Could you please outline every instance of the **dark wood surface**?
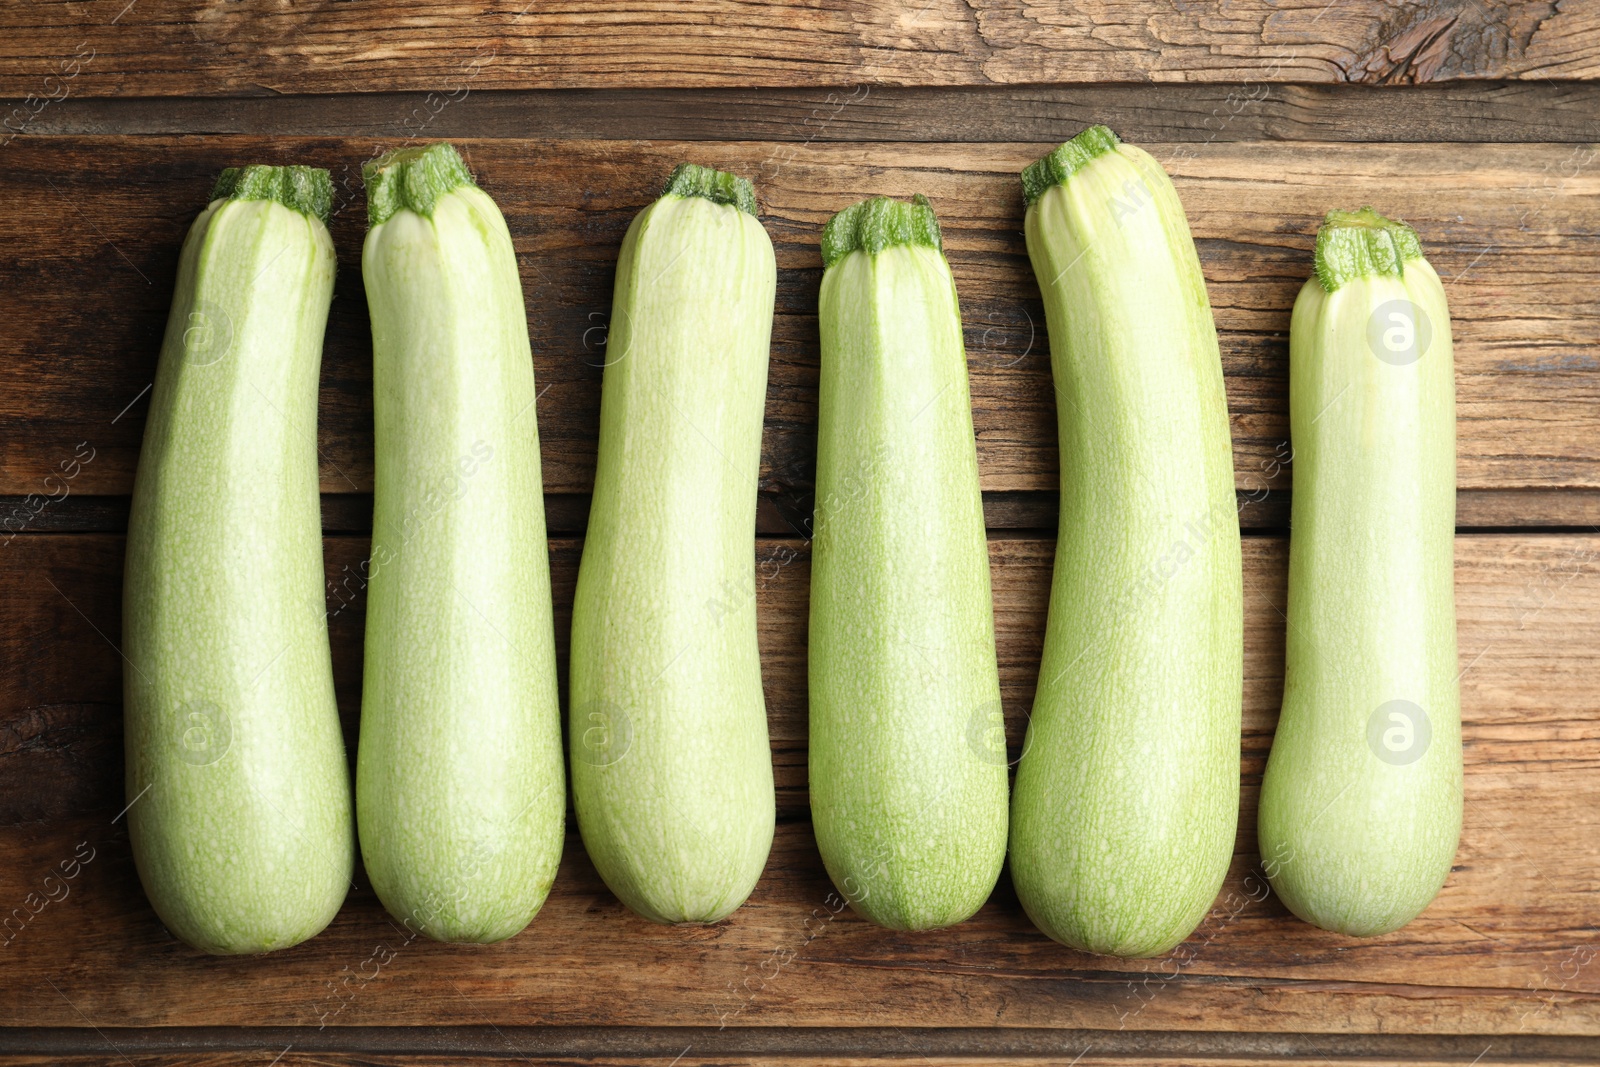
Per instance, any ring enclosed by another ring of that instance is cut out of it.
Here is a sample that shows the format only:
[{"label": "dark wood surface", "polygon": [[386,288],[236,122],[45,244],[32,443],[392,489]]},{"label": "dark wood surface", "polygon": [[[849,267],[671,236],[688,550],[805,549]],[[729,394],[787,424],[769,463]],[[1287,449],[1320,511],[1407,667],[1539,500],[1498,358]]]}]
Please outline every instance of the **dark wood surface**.
[{"label": "dark wood surface", "polygon": [[1257,1034],[1175,1031],[865,1027],[617,1028],[478,1026],[338,1027],[317,1032],[296,1028],[161,1028],[41,1029],[9,1042],[11,1052],[0,1052],[2,1067],[123,1063],[146,1067],[222,1067],[226,1065],[349,1067],[356,1065],[475,1067],[507,1063],[674,1067],[688,1063],[852,1067],[967,1067],[985,1063],[1109,1067],[1143,1064],[1155,1067],[1263,1067],[1294,1064],[1315,1067],[1442,1067],[1456,1065],[1539,1067],[1596,1063],[1593,1042],[1580,1038],[1529,1035],[1454,1038],[1429,1035]]},{"label": "dark wood surface", "polygon": [[[1600,83],[1600,4],[1177,0],[1173,3],[783,2],[313,5],[90,0],[0,6],[0,90],[25,110],[0,141],[0,521],[0,607],[0,913],[29,917],[0,947],[0,1066],[55,1064],[969,1064],[1600,1064],[1600,257]],[[370,353],[357,257],[365,216],[358,167],[377,150],[420,136],[457,139],[511,224],[528,299],[562,649],[593,470],[602,344],[620,235],[679,158],[727,165],[755,179],[780,266],[756,554],[772,562],[757,601],[781,823],[773,857],[750,905],[714,928],[662,929],[632,917],[607,893],[572,834],[551,901],[529,930],[501,946],[473,949],[404,940],[363,880],[327,933],[283,954],[227,961],[197,956],[162,931],[136,883],[122,822],[119,620],[121,533],[179,243],[221,166],[252,160],[329,165],[342,191],[334,231],[342,262],[324,362],[319,440],[335,669],[348,742],[355,743],[364,594],[348,575],[364,554],[371,507]],[[1174,174],[1197,240],[1223,343],[1246,554],[1246,695],[1240,836],[1225,891],[1199,934],[1163,960],[1124,962],[1073,954],[1031,929],[1005,877],[972,922],[934,935],[887,934],[834,907],[807,820],[805,773],[806,543],[815,430],[817,235],[829,212],[870,193],[928,192],[945,225],[966,323],[1010,742],[1021,740],[1040,648],[1056,517],[1054,413],[1041,309],[1021,241],[1018,168],[1095,120],[1150,148]],[[1366,942],[1318,932],[1261,895],[1252,813],[1280,697],[1288,499],[1285,329],[1321,212],[1369,202],[1416,225],[1452,301],[1460,410],[1457,570],[1466,765],[1466,824],[1455,868],[1438,902],[1403,932]],[[38,908],[45,873],[91,848],[66,897]],[[92,448],[67,497],[40,506],[49,471]]]},{"label": "dark wood surface", "polygon": [[32,135],[252,134],[321,137],[383,137],[758,141],[1031,142],[1049,145],[1068,139],[1091,123],[1105,123],[1135,143],[1279,140],[1485,143],[1590,142],[1600,136],[1600,84],[1548,80],[1461,82],[1406,91],[1371,86],[1277,83],[1257,81],[1168,85],[1020,85],[1000,91],[980,86],[906,87],[860,82],[842,87],[738,89],[530,89],[437,94],[424,92],[206,98],[70,96],[41,110],[26,127]]},{"label": "dark wood surface", "polygon": [[1456,1065],[1539,1067],[1595,1063],[1592,1041],[1544,1036],[1445,1038],[1408,1035],[1266,1035],[1195,1032],[946,1029],[934,1031],[895,1027],[827,1028],[635,1028],[479,1027],[333,1028],[320,1032],[280,1028],[107,1029],[30,1032],[27,1043],[12,1041],[18,1052],[0,1053],[2,1067],[123,1063],[146,1067],[222,1067],[226,1065],[349,1067],[356,1065],[471,1067],[508,1063],[675,1067],[688,1063],[852,1067],[966,1067],[988,1063],[1106,1067],[1146,1064],[1156,1067],[1263,1067],[1293,1064],[1327,1067],[1391,1067],[1399,1061],[1417,1067]]}]

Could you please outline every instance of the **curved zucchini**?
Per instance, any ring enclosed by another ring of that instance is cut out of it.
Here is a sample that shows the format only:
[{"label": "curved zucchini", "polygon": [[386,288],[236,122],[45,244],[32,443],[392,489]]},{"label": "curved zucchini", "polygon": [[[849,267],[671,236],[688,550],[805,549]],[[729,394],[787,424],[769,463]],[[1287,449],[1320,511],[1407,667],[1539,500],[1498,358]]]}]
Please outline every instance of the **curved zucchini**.
[{"label": "curved zucchini", "polygon": [[675,170],[661,198],[634,218],[621,248],[603,384],[599,449],[594,493],[573,609],[570,730],[575,807],[587,851],[607,884],[633,911],[658,922],[713,922],[744,902],[763,869],[774,831],[775,799],[755,628],[754,526],[765,389],[776,278],[773,247],[758,219],[749,182],[686,163]]},{"label": "curved zucchini", "polygon": [[1455,483],[1454,371],[1449,314],[1441,282],[1424,257],[1414,230],[1367,210],[1330,213],[1317,237],[1314,277],[1302,288],[1293,310],[1290,341],[1291,427],[1294,449],[1286,672],[1282,711],[1264,779],[1258,821],[1261,853],[1273,887],[1295,914],[1325,929],[1363,937],[1404,926],[1432,901],[1449,873],[1462,825],[1463,799],[1453,582]]},{"label": "curved zucchini", "polygon": [[1231,861],[1239,800],[1242,685],[1242,581],[1229,426],[1216,336],[1199,263],[1176,192],[1158,163],[1102,127],[1092,127],[1025,171],[1027,248],[1044,297],[1059,419],[1061,514],[1045,646],[1033,713],[1014,791],[1010,858],[1015,887],[1028,914],[1047,934],[1082,951],[1146,957],[1166,951],[1189,935],[1211,905]]},{"label": "curved zucchini", "polygon": [[324,929],[349,888],[354,856],[350,785],[334,692],[324,597],[316,422],[322,340],[337,267],[325,222],[332,197],[328,172],[311,168],[251,166],[227,171],[185,240],[141,453],[129,522],[124,595],[126,782],[130,836],[141,883],[170,932],[196,948],[215,953],[256,953],[294,945]]},{"label": "curved zucchini", "polygon": [[519,933],[540,909],[553,883],[564,840],[565,790],[534,380],[522,291],[510,235],[494,201],[477,187],[454,149],[442,143],[386,155],[366,166],[370,224],[361,259],[373,330],[376,479],[357,794],[362,856],[375,890],[392,914],[439,941],[494,942]]},{"label": "curved zucchini", "polygon": [[920,195],[911,205],[883,198],[862,201],[832,217],[821,238],[825,270],[820,292],[821,374],[809,640],[810,792],[814,829],[829,874],[857,912],[889,928],[919,930],[959,923],[983,905],[998,878],[1006,849],[1008,767],[993,726],[1000,705],[987,546],[958,301],[933,211]]}]

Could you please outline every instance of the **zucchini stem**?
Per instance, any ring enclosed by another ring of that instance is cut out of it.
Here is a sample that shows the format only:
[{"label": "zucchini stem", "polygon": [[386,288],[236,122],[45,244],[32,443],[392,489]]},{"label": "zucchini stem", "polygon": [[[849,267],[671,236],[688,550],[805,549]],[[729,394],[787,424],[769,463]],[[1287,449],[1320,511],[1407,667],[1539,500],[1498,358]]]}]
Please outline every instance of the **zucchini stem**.
[{"label": "zucchini stem", "polygon": [[304,166],[247,165],[227,168],[220,173],[212,191],[210,200],[273,200],[307,217],[314,218],[326,224],[330,218],[333,196],[331,177],[327,169]]},{"label": "zucchini stem", "polygon": [[446,142],[437,142],[429,145],[407,148],[387,153],[363,165],[363,179],[367,188],[369,226],[377,227],[401,210],[409,210],[429,219],[439,199],[460,186],[476,184],[468,168],[455,148]]},{"label": "zucchini stem", "polygon": [[1403,223],[1384,217],[1369,206],[1355,212],[1332,210],[1326,215],[1317,237],[1314,256],[1314,271],[1324,290],[1331,293],[1350,281],[1367,276],[1403,277],[1405,260],[1423,258],[1420,242],[1415,231]]},{"label": "zucchini stem", "polygon": [[661,196],[702,197],[715,203],[733,206],[753,217],[757,217],[757,207],[752,183],[747,179],[706,166],[685,162],[677,165],[663,188]]},{"label": "zucchini stem", "polygon": [[1024,169],[1021,176],[1026,203],[1029,207],[1050,188],[1064,183],[1085,166],[1100,156],[1116,150],[1121,141],[1113,131],[1104,125],[1096,125],[1087,128],[1039,160]]},{"label": "zucchini stem", "polygon": [[942,236],[940,226],[927,198],[919,192],[909,204],[886,197],[876,197],[863,200],[836,213],[825,226],[821,240],[821,251],[825,267],[831,267],[854,251],[860,250],[874,256],[886,248],[901,245],[924,245],[942,253]]}]

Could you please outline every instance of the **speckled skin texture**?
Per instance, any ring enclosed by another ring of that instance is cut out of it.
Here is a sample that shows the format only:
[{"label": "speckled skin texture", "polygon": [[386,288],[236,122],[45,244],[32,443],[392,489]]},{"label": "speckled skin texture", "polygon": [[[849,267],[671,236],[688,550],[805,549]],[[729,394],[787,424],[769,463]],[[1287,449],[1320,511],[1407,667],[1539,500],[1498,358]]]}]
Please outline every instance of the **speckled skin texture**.
[{"label": "speckled skin texture", "polygon": [[363,251],[363,273],[373,326],[376,477],[357,789],[361,847],[367,872],[384,906],[411,929],[444,941],[491,942],[513,936],[533,920],[552,885],[565,839],[565,783],[533,372],[521,286],[509,233],[494,201],[474,185],[462,185],[437,197],[429,218],[403,208],[369,232]]},{"label": "speckled skin texture", "polygon": [[176,291],[151,402],[129,523],[123,617],[128,824],[141,881],[162,922],[179,938],[209,953],[255,953],[292,945],[320,932],[333,917],[348,890],[355,856],[350,787],[335,698],[325,615],[316,447],[317,392],[322,338],[334,282],[335,254],[325,225],[271,200],[217,201],[194,223],[181,254]]},{"label": "speckled skin texture", "polygon": [[814,829],[829,875],[858,913],[889,928],[921,930],[962,922],[983,904],[998,879],[1006,848],[1008,776],[996,660],[988,557],[960,317],[953,278],[940,251],[926,244],[899,244],[877,252],[854,251],[826,271],[820,293],[821,370],[817,478],[809,629],[810,793]]},{"label": "speckled skin texture", "polygon": [[1083,951],[1132,957],[1160,954],[1187,937],[1209,909],[1231,862],[1238,812],[1242,686],[1242,580],[1229,429],[1217,341],[1198,260],[1175,189],[1157,163],[1136,147],[1121,144],[1041,194],[1025,215],[1026,244],[1045,301],[1059,422],[1061,515],[1045,645],[1033,713],[1014,789],[1010,857],[1016,892],[1031,918],[1049,935]]},{"label": "speckled skin texture", "polygon": [[756,637],[754,523],[767,365],[776,276],[772,246],[760,222],[737,207],[667,194],[634,219],[621,249],[604,373],[598,467],[573,613],[569,734],[575,806],[587,852],[607,884],[633,911],[659,922],[713,922],[734,911],[752,891],[771,848],[775,798]]},{"label": "speckled skin texture", "polygon": [[[1302,290],[1293,310],[1290,343],[1291,427],[1295,452],[1284,703],[1263,784],[1258,821],[1261,855],[1274,889],[1295,914],[1326,929],[1354,935],[1378,935],[1402,927],[1428,905],[1448,877],[1460,834],[1463,812],[1457,649],[1454,612],[1455,440],[1454,377],[1448,308],[1438,277],[1423,258],[1404,262],[1404,276],[1371,276],[1347,282],[1330,294],[1314,277]],[[1412,301],[1430,321],[1431,345],[1415,362],[1396,366],[1375,356],[1367,331],[1376,310],[1396,299]],[[1398,699],[1423,709],[1430,731],[1424,748],[1413,731],[1388,735],[1401,750],[1383,759],[1384,736],[1395,724],[1382,717],[1375,735],[1368,732],[1375,712]]]}]

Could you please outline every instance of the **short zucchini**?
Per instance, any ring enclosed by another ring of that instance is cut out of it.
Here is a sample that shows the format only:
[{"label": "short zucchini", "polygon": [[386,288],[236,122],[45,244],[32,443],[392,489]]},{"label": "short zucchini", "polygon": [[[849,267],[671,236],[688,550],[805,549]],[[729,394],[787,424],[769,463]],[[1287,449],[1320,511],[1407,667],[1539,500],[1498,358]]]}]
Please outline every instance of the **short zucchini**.
[{"label": "short zucchini", "polygon": [[1452,338],[1445,292],[1411,228],[1367,210],[1329,213],[1316,241],[1315,270],[1295,302],[1290,331],[1290,416],[1294,452],[1285,688],[1282,711],[1263,783],[1258,822],[1261,854],[1273,888],[1295,914],[1325,929],[1358,936],[1384,934],[1405,925],[1431,902],[1451,870],[1463,819],[1458,670],[1453,591],[1456,453]]}]

